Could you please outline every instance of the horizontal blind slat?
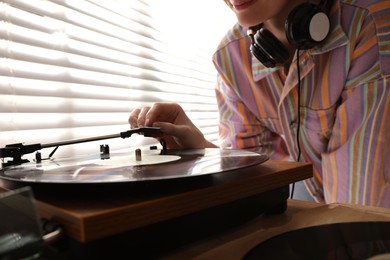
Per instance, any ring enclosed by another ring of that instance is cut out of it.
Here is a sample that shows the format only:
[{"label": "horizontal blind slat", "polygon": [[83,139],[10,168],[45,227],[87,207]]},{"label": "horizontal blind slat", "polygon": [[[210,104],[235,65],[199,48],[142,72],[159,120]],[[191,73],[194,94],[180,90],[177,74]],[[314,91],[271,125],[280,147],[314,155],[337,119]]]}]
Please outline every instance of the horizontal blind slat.
[{"label": "horizontal blind slat", "polygon": [[[19,112],[17,113],[0,113],[1,116],[0,121],[0,131],[2,132],[19,130],[43,129],[66,128],[91,127],[111,126],[116,125],[124,125],[129,126],[126,124],[129,113],[111,113],[107,112],[97,113],[99,112],[91,113],[37,113],[27,113]],[[199,117],[193,116],[194,123],[201,125],[203,120],[207,121],[210,118],[204,118],[207,113],[201,113]],[[209,128],[211,129],[216,130],[216,128]],[[208,116],[211,117],[210,113]]]},{"label": "horizontal blind slat", "polygon": [[[124,101],[108,99],[105,100],[101,99],[97,100],[89,99],[66,98],[52,97],[28,96],[18,96],[17,101],[12,95],[0,95],[0,109],[1,113],[6,112],[31,113],[54,113],[58,112],[63,113],[67,112],[69,113],[88,112],[92,113],[115,112],[119,113],[124,112],[128,112],[142,104],[149,104],[154,103],[153,99],[144,98],[137,101],[128,100]],[[213,107],[204,103],[195,102],[193,103],[187,103],[183,105],[192,117],[196,117],[194,112],[202,111],[200,113],[207,117],[213,115],[211,112]],[[211,113],[203,113],[208,111]]]},{"label": "horizontal blind slat", "polygon": [[178,94],[192,95],[192,92],[198,91],[198,95],[202,99],[194,99],[193,102],[198,102],[206,104],[215,104],[214,91],[205,89],[202,97],[201,89],[194,88],[192,91],[189,87],[181,89],[177,89],[171,84],[167,84],[163,82],[141,82],[140,85],[129,88],[126,85],[117,87],[106,85],[108,86],[82,84],[67,82],[63,82],[12,77],[0,76],[0,94],[11,95],[23,95],[57,97],[67,97],[91,99],[131,100],[139,100],[150,96],[154,96],[162,92],[169,94]]}]

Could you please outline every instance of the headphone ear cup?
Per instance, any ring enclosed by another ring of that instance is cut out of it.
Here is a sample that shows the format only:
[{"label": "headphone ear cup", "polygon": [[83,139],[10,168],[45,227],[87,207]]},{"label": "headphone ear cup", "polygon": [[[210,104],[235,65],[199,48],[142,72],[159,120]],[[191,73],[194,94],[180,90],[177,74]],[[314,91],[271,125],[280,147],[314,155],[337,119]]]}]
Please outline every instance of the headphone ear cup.
[{"label": "headphone ear cup", "polygon": [[285,63],[289,58],[290,54],[288,50],[271,32],[264,28],[260,28],[256,33],[253,38],[253,42],[250,48],[252,53],[261,63],[267,67],[271,68],[277,65],[281,65]]},{"label": "headphone ear cup", "polygon": [[326,38],[329,33],[330,29],[330,21],[328,16],[321,7],[314,4],[309,3],[305,3],[298,6],[291,11],[288,16],[285,25],[286,36],[289,42],[296,47],[303,49],[309,49],[322,42]]}]

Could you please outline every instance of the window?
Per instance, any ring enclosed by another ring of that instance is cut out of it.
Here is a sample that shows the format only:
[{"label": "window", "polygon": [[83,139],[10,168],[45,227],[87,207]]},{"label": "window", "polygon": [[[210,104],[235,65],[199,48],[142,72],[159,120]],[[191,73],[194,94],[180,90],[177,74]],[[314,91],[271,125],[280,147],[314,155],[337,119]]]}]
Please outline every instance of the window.
[{"label": "window", "polygon": [[[10,143],[43,144],[90,137],[116,134],[129,129],[127,118],[133,108],[162,101],[180,103],[194,122],[203,132],[208,140],[217,143],[218,133],[217,123],[218,113],[214,94],[215,72],[211,60],[212,51],[216,48],[219,40],[235,21],[223,1],[139,0],[1,0],[0,8],[0,148]],[[133,136],[128,139],[114,139],[102,141],[114,149],[126,149],[155,144],[155,139]],[[93,143],[60,147],[56,156],[68,156],[95,152],[97,144]]]}]

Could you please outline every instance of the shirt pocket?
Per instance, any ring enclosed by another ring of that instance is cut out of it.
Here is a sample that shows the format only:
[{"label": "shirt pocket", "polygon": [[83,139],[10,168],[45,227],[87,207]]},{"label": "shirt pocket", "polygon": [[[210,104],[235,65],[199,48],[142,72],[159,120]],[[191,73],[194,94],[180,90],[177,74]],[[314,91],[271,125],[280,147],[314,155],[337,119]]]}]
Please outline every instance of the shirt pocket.
[{"label": "shirt pocket", "polygon": [[258,118],[257,120],[266,130],[270,131],[279,135],[283,135],[282,130],[279,118]]},{"label": "shirt pocket", "polygon": [[332,134],[332,130],[334,126],[337,106],[335,105],[331,107],[326,109],[313,109],[305,107],[301,107],[301,118],[302,120],[301,125],[302,133],[307,141],[314,150],[319,154],[326,152],[326,148],[329,142],[330,138]]}]

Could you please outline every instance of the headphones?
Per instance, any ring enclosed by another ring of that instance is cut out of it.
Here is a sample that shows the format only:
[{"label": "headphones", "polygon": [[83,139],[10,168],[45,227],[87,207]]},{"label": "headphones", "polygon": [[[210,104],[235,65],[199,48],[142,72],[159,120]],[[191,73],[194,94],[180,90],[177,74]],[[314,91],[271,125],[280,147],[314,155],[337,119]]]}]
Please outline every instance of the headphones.
[{"label": "headphones", "polygon": [[[301,4],[293,9],[289,14],[285,23],[285,28],[286,36],[290,44],[300,50],[310,49],[324,41],[330,32],[330,20],[327,13],[329,12],[332,0],[321,0],[321,2],[317,5],[310,3]],[[262,24],[248,28],[248,34],[252,39],[250,50],[255,57],[263,64],[267,67],[271,68],[285,63],[289,59],[290,54],[287,48],[270,31],[262,27]]]}]

